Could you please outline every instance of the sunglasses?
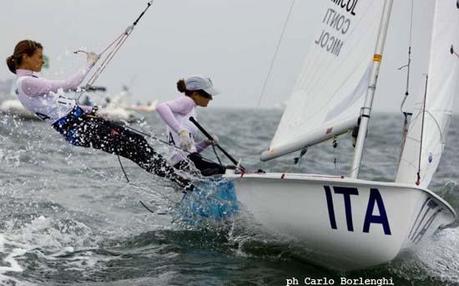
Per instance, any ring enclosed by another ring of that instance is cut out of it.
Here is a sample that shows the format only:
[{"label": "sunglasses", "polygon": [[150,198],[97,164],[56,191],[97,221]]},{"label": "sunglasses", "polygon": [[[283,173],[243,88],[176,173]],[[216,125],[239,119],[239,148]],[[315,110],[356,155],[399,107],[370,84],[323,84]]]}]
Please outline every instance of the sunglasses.
[{"label": "sunglasses", "polygon": [[205,98],[210,99],[214,98],[212,96],[212,95],[209,94],[203,90],[199,90],[200,97],[201,96]]}]

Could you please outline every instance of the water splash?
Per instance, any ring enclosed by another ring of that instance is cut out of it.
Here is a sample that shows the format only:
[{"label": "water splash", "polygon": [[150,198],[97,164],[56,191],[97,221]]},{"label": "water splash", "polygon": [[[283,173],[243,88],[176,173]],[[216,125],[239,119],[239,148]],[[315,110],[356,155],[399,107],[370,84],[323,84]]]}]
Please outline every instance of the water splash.
[{"label": "water splash", "polygon": [[[25,255],[27,251],[27,247],[19,243],[12,241],[7,238],[2,234],[0,234],[0,255],[2,258],[0,262],[0,285],[27,285],[18,280],[11,276],[11,273],[20,273],[24,271],[24,268],[20,265],[19,260]],[[26,284],[29,285],[34,285],[32,284]]]},{"label": "water splash", "polygon": [[91,229],[84,224],[75,220],[63,218],[61,219],[47,218],[43,216],[39,216],[33,220],[30,224],[25,225],[21,230],[20,236],[23,242],[29,245],[35,245],[35,246],[50,252],[58,252],[65,248],[71,247],[73,252],[73,248],[78,248],[91,246],[95,246],[94,236]]},{"label": "water splash", "polygon": [[412,283],[412,285],[459,285],[459,245],[458,241],[459,233],[459,228],[443,229],[432,237],[422,242],[417,251],[390,264],[388,270],[391,273]]},{"label": "water splash", "polygon": [[208,180],[200,182],[194,191],[186,194],[178,204],[174,216],[174,220],[189,226],[196,226],[208,224],[217,224],[220,222],[231,220],[239,211],[239,207],[236,196],[234,184],[226,179],[221,179],[219,180]]},{"label": "water splash", "polygon": [[425,247],[422,252],[418,253],[417,255],[421,263],[421,266],[428,275],[437,279],[450,285],[459,285],[459,228],[455,228],[453,229],[446,229],[440,232],[435,236],[433,238],[434,242],[431,247]]}]

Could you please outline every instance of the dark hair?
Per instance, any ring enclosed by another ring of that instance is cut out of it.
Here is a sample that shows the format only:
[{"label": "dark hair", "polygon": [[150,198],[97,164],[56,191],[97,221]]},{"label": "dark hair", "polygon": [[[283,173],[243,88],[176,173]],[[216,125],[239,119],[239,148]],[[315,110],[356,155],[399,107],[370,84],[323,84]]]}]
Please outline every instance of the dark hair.
[{"label": "dark hair", "polygon": [[16,70],[18,66],[22,63],[22,57],[25,53],[29,56],[33,55],[37,49],[43,49],[43,46],[38,42],[37,42],[30,40],[22,40],[16,44],[13,55],[9,56],[6,60],[9,69],[12,73],[16,73]]},{"label": "dark hair", "polygon": [[185,93],[186,96],[191,96],[193,92],[194,91],[187,90],[186,88],[186,84],[184,79],[180,79],[177,83],[177,88],[179,92],[184,93]]}]

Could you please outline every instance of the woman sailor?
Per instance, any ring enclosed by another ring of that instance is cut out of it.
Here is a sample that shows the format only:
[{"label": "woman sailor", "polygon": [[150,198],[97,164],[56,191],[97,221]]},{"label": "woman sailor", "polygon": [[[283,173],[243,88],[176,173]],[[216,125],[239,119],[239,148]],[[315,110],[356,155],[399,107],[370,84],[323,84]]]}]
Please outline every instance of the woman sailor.
[{"label": "woman sailor", "polygon": [[13,55],[7,58],[8,69],[17,76],[17,88],[18,98],[24,107],[52,125],[70,143],[76,146],[89,147],[102,150],[109,153],[120,155],[133,161],[148,172],[167,178],[177,183],[182,187],[189,189],[193,188],[188,179],[184,178],[176,173],[175,169],[170,166],[165,159],[152,148],[142,136],[119,125],[104,119],[94,114],[91,107],[77,105],[75,100],[59,94],[63,91],[75,90],[83,80],[99,58],[95,53],[87,53],[87,65],[72,76],[65,80],[51,80],[40,77],[35,74],[41,71],[43,64],[43,47],[40,43],[30,40],[24,40],[17,43]]},{"label": "woman sailor", "polygon": [[173,100],[158,104],[156,109],[162,120],[166,123],[169,142],[179,147],[188,153],[188,156],[184,156],[182,152],[175,152],[171,159],[171,163],[175,168],[182,169],[189,169],[189,161],[190,159],[203,176],[207,176],[225,173],[225,167],[221,165],[203,158],[199,153],[212,144],[208,139],[195,143],[198,133],[197,127],[188,119],[192,117],[196,118],[196,106],[207,107],[209,103],[217,93],[210,79],[196,76],[185,79],[180,79],[177,83],[177,88],[179,92],[185,94]]}]

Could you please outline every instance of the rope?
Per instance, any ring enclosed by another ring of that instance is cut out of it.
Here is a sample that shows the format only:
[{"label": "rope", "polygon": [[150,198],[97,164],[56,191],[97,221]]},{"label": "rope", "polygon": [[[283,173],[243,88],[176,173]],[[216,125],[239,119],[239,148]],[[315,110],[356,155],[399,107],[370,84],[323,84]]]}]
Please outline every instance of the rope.
[{"label": "rope", "polygon": [[122,170],[123,173],[126,179],[127,183],[130,183],[130,181],[128,177],[126,172],[125,171],[124,167],[122,163],[119,155],[117,155],[118,161]]},{"label": "rope", "polygon": [[292,0],[287,16],[287,17],[284,23],[283,28],[276,47],[275,51],[271,60],[270,66],[268,72],[264,81],[260,95],[258,99],[257,107],[259,107],[262,99],[265,93],[265,92],[269,78],[270,79],[272,71],[274,66],[274,62],[276,61],[278,53],[280,49],[280,46],[283,40],[287,25],[291,16],[292,11],[296,0]]},{"label": "rope", "polygon": [[304,147],[300,152],[298,156],[294,158],[294,163],[295,165],[299,165],[301,161],[301,160],[306,153],[308,149],[308,147]]},{"label": "rope", "polygon": [[337,149],[338,145],[337,140],[337,136],[334,136],[333,139],[332,143],[333,151],[333,157],[334,155],[333,162],[335,170],[335,174],[338,175],[339,173],[337,157]]},{"label": "rope", "polygon": [[139,202],[145,209],[151,213],[155,214],[155,212],[153,211],[148,207],[147,206],[142,200],[139,200]]},{"label": "rope", "polygon": [[[120,165],[122,171],[126,179],[127,183],[128,184],[134,187],[136,187],[142,189],[142,188],[132,183],[131,182],[129,179],[127,174],[122,163],[121,159],[119,155],[117,155],[118,161]],[[155,212],[148,207],[142,200],[139,200],[139,202],[145,209],[151,213],[155,214]],[[170,201],[167,197],[159,193],[156,194],[159,194],[165,199]],[[182,202],[187,192],[184,192],[184,195],[181,200]]]},{"label": "rope", "polygon": [[219,157],[214,144],[211,144],[212,146],[213,151],[220,165],[223,166],[223,165]]},{"label": "rope", "polygon": [[[133,187],[135,191],[141,190],[150,193],[152,193],[152,189],[148,189],[141,186],[135,184],[130,181],[126,173],[121,161],[120,156],[118,156],[118,159],[128,184]],[[157,191],[153,191],[153,193],[161,197],[170,203],[174,203],[175,205],[176,201],[172,200],[167,196],[162,193]],[[154,213],[147,205],[140,200],[139,201],[139,202],[143,207],[149,211],[149,212]],[[103,176],[103,173],[94,169],[90,168],[87,169],[90,170],[100,176]]]}]

